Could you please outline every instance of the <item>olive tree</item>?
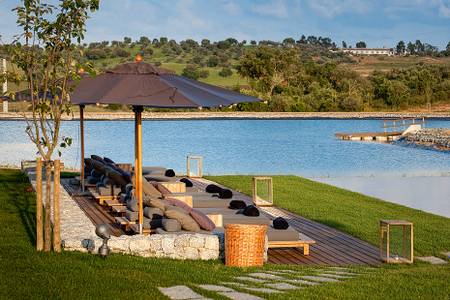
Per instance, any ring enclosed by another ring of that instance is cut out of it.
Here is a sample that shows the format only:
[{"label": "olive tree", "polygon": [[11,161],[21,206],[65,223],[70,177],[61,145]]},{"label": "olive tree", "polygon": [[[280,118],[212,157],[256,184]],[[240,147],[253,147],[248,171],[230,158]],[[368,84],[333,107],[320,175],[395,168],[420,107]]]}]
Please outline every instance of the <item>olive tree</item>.
[{"label": "olive tree", "polygon": [[28,83],[28,89],[31,105],[31,116],[26,116],[27,127],[26,132],[32,142],[36,145],[38,154],[42,157],[46,171],[46,214],[45,241],[44,250],[50,250],[51,241],[49,220],[50,216],[50,196],[52,158],[56,151],[61,155],[60,149],[71,145],[70,137],[60,137],[61,120],[64,114],[70,114],[70,93],[80,78],[79,70],[93,71],[90,65],[81,65],[77,59],[80,55],[78,46],[84,38],[86,20],[89,13],[98,9],[100,0],[60,0],[57,5],[47,4],[40,0],[22,0],[19,6],[14,9],[17,15],[17,25],[22,31],[9,46],[11,61],[17,70],[6,75],[15,82],[24,82]]}]

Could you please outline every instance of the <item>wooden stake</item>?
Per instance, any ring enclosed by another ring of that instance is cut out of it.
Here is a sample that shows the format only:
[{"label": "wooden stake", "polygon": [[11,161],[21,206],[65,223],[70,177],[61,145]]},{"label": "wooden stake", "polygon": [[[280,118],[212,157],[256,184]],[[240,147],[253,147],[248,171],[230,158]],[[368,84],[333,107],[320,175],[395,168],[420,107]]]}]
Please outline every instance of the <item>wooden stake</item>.
[{"label": "wooden stake", "polygon": [[41,158],[37,158],[36,171],[36,247],[37,251],[43,251],[43,217],[42,194],[42,162]]},{"label": "wooden stake", "polygon": [[142,113],[143,107],[137,107],[136,112],[136,120],[137,138],[136,142],[137,158],[137,162],[135,167],[137,174],[136,173],[137,187],[137,193],[139,213],[138,217],[139,223],[139,228],[140,234],[142,234],[143,220],[143,205],[142,176]]},{"label": "wooden stake", "polygon": [[80,175],[80,179],[82,192],[86,191],[85,190],[85,183],[84,179],[85,175],[84,168],[85,148],[84,141],[84,105],[80,105],[80,136],[81,154],[81,158]]},{"label": "wooden stake", "polygon": [[54,207],[53,242],[53,248],[55,252],[61,252],[61,248],[60,227],[60,171],[61,167],[60,164],[60,160],[55,160],[54,165],[54,188],[53,201]]},{"label": "wooden stake", "polygon": [[45,163],[46,171],[46,192],[45,197],[46,195],[45,208],[45,214],[44,235],[44,251],[48,252],[49,251],[51,250],[51,174],[52,166],[50,161],[46,161]]}]

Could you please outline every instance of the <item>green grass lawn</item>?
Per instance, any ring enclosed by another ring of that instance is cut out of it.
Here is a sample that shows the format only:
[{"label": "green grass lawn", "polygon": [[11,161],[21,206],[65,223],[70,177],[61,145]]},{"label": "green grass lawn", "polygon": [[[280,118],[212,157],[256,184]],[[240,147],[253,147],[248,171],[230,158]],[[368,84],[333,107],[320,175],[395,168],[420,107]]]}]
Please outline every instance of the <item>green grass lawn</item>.
[{"label": "green grass lawn", "polygon": [[[404,219],[414,223],[414,245],[416,255],[439,255],[443,251],[450,251],[450,219],[406,207],[328,185],[295,176],[273,176],[274,194],[274,202],[278,206],[305,217],[344,231],[376,245],[379,243],[379,219]],[[214,176],[208,178],[224,185],[242,192],[251,195],[251,176]]]},{"label": "green grass lawn", "polygon": [[[25,176],[15,170],[0,170],[0,259],[1,263],[0,282],[0,299],[91,299],[95,298],[114,299],[164,299],[156,288],[177,285],[187,285],[208,298],[219,299],[216,294],[197,289],[196,284],[215,284],[225,281],[232,281],[234,276],[256,270],[248,269],[227,268],[219,261],[204,262],[200,261],[180,261],[165,259],[144,258],[120,255],[112,255],[104,260],[94,255],[74,252],[64,252],[60,254],[48,253],[38,253],[34,250],[35,238],[35,201],[34,194],[27,191],[30,186]],[[450,289],[448,284],[450,277],[449,266],[431,266],[423,263],[410,266],[384,266],[364,275],[339,283],[326,284],[270,296],[269,299],[399,299],[448,299]],[[303,267],[266,265],[264,270],[285,269],[299,270],[307,274],[317,270]],[[354,272],[363,272],[364,269],[356,268]]]}]

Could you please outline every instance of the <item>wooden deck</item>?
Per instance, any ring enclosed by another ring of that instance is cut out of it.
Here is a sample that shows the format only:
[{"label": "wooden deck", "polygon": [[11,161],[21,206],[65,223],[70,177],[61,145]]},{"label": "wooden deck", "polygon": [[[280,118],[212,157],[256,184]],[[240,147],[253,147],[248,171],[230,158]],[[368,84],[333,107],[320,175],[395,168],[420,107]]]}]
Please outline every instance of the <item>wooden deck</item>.
[{"label": "wooden deck", "polygon": [[[286,219],[292,227],[316,241],[316,243],[310,246],[310,256],[304,256],[300,250],[294,248],[278,249],[269,249],[269,262],[277,264],[316,265],[333,265],[337,266],[352,265],[376,265],[381,264],[379,257],[379,249],[371,244],[323,224],[313,221],[274,206],[275,207],[260,207],[260,210],[267,216],[272,219],[280,216]],[[196,179],[192,180],[196,186],[203,189],[209,184],[214,183],[205,179]],[[251,200],[251,197],[233,190],[233,193],[243,200]]]},{"label": "wooden deck", "polygon": [[[352,265],[377,265],[381,263],[378,248],[366,242],[335,229],[276,207],[261,207],[260,210],[271,219],[281,216],[287,220],[292,227],[316,241],[316,243],[310,246],[310,255],[304,256],[301,250],[293,248],[275,249],[269,249],[269,262],[276,264],[317,265],[333,265],[337,266]],[[63,186],[95,225],[104,223],[109,225],[111,231],[116,237],[125,234],[115,223],[114,217],[108,209],[99,205],[93,198],[84,196],[76,196],[77,188],[71,185],[68,179],[61,180]],[[191,179],[195,187],[203,189],[212,182],[205,179]],[[251,200],[250,196],[234,191],[232,192],[244,200]]]},{"label": "wooden deck", "polygon": [[70,184],[70,180],[66,179],[61,179],[61,183],[67,192],[71,195],[73,200],[74,200],[90,219],[94,225],[107,224],[112,235],[116,236],[120,236],[126,233],[115,223],[114,217],[109,209],[105,207],[98,204],[93,197],[87,196],[77,196],[78,188]]}]

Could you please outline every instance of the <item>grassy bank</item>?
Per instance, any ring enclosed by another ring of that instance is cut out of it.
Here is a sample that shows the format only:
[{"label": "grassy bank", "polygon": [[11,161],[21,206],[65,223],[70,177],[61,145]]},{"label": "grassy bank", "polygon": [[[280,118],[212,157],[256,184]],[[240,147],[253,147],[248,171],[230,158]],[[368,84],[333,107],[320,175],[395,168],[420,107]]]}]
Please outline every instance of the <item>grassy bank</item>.
[{"label": "grassy bank", "polygon": [[[414,245],[416,255],[440,255],[440,251],[450,251],[450,219],[427,213],[346,190],[294,176],[273,176],[274,184],[274,201],[276,205],[305,217],[344,231],[376,245],[379,243],[378,231],[380,219],[405,219],[414,223]],[[251,191],[251,176],[215,176],[208,178],[222,184],[250,195]]]},{"label": "grassy bank", "polygon": [[[64,252],[60,254],[37,253],[34,249],[35,215],[34,194],[27,191],[30,187],[26,178],[18,170],[0,170],[0,259],[1,263],[0,280],[0,299],[89,299],[93,298],[118,299],[163,299],[157,288],[176,285],[188,285],[207,298],[220,299],[215,293],[206,292],[195,287],[196,284],[216,284],[227,281],[233,281],[233,277],[254,270],[230,268],[225,268],[221,262],[178,261],[165,259],[149,259],[119,255],[112,255],[105,260],[90,254]],[[411,266],[399,266],[391,267],[385,266],[365,275],[339,283],[324,284],[270,296],[269,299],[296,299],[300,298],[313,299],[408,299],[416,298],[429,299],[447,299],[450,292],[448,284],[450,273],[448,267],[439,267],[422,264]],[[303,267],[266,265],[264,269],[288,269],[298,270],[308,274],[315,270]],[[363,271],[357,268],[355,272]]]}]

